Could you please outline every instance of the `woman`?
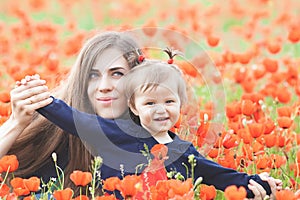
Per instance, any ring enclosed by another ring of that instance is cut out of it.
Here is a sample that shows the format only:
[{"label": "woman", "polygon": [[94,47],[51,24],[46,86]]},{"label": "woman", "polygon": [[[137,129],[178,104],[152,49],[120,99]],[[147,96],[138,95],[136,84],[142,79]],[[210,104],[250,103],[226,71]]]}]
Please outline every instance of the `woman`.
[{"label": "woman", "polygon": [[[65,133],[50,122],[37,114],[33,114],[36,109],[44,106],[50,103],[49,95],[46,91],[43,81],[36,79],[25,85],[16,88],[11,91],[12,113],[11,117],[0,127],[0,157],[7,153],[10,154],[16,154],[20,163],[19,169],[14,175],[23,177],[40,176],[46,182],[52,177],[56,176],[54,165],[51,156],[52,152],[56,152],[58,156],[58,165],[64,169],[66,178],[75,169],[88,171],[92,156],[81,141],[82,140]],[[67,80],[55,89],[54,94],[79,110],[89,113],[96,113],[101,116],[107,118],[113,118],[120,117],[127,109],[126,102],[123,95],[117,96],[118,92],[115,88],[115,82],[137,64],[140,51],[135,41],[124,33],[114,32],[108,32],[96,35],[85,43],[80,52]],[[101,71],[92,67],[101,65],[101,64],[114,66],[105,71]],[[66,179],[66,185],[71,187],[69,179]],[[97,85],[99,78],[104,81]],[[118,59],[111,62],[113,57]],[[27,89],[33,86],[37,88]],[[112,100],[115,104],[109,104]],[[108,112],[113,109],[116,112]]]}]

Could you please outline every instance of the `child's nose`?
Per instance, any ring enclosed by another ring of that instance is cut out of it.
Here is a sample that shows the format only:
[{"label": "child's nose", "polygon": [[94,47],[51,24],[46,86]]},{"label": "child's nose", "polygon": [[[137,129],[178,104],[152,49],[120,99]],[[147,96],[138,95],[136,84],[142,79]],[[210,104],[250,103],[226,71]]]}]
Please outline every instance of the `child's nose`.
[{"label": "child's nose", "polygon": [[156,112],[157,113],[164,113],[166,110],[165,106],[161,104],[158,104],[155,109]]}]

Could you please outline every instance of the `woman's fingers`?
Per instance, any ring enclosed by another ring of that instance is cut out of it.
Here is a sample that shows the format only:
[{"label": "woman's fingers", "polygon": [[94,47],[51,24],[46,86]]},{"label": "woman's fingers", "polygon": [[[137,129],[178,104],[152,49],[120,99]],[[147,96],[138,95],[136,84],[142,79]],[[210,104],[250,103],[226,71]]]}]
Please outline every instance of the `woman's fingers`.
[{"label": "woman's fingers", "polygon": [[23,100],[40,93],[48,91],[48,87],[44,84],[47,83],[43,80],[34,80],[29,82],[25,85],[21,85],[11,91],[12,102],[14,100]]},{"label": "woman's fingers", "polygon": [[[52,102],[52,98],[49,96],[51,95],[50,92],[47,91],[31,97],[28,99],[30,102],[30,104],[34,110],[35,110],[47,105]],[[45,104],[46,103],[48,104]]]},{"label": "woman's fingers", "polygon": [[53,98],[50,97],[46,98],[36,102],[31,103],[33,104],[27,105],[27,114],[33,114],[34,111],[38,109],[48,105],[49,104],[53,101]]}]

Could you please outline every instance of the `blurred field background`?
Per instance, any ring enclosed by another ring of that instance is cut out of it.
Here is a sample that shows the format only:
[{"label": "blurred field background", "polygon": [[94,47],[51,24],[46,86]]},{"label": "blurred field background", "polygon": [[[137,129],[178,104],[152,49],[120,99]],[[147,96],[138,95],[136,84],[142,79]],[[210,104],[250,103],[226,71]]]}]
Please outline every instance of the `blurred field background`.
[{"label": "blurred field background", "polygon": [[[38,73],[47,81],[50,88],[54,87],[68,72],[83,41],[97,31],[113,30],[122,31],[133,29],[145,29],[144,34],[150,38],[155,36],[155,27],[168,30],[176,31],[191,38],[201,46],[209,56],[220,73],[220,77],[216,77],[215,83],[224,85],[226,96],[226,130],[221,135],[208,156],[223,165],[247,172],[256,172],[269,171],[273,176],[284,180],[284,186],[288,187],[295,191],[299,188],[299,171],[300,154],[298,146],[300,142],[299,112],[300,80],[300,4],[298,0],[230,0],[226,1],[210,0],[170,0],[158,1],[126,0],[120,1],[98,0],[55,0],[51,1],[37,0],[24,0],[18,1],[0,0],[0,119],[2,124],[10,114],[10,107],[9,92],[14,85],[15,81],[22,79],[26,75]],[[199,125],[205,113],[212,119],[209,102],[204,105],[199,102],[199,108],[195,109],[199,118],[196,131],[190,130],[192,137],[187,137],[201,148],[207,128]],[[190,76],[194,76],[195,67],[185,66],[182,70]],[[255,124],[255,131],[251,128],[251,124]],[[152,31],[146,31],[150,26]],[[262,125],[263,129],[259,131]]]}]

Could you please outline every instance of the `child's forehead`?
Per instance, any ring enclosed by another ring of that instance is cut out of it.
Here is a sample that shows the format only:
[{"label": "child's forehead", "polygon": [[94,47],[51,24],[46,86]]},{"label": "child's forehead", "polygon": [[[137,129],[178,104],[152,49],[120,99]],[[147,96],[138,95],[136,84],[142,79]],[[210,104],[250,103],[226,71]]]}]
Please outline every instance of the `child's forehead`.
[{"label": "child's forehead", "polygon": [[173,82],[171,82],[166,80],[160,83],[150,83],[142,85],[141,85],[137,91],[137,92],[150,94],[151,96],[151,93],[159,93],[157,92],[168,94],[173,94],[177,95],[178,91],[178,89],[177,84],[169,84]]}]

